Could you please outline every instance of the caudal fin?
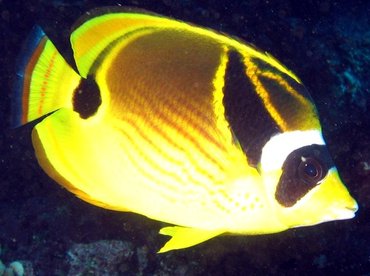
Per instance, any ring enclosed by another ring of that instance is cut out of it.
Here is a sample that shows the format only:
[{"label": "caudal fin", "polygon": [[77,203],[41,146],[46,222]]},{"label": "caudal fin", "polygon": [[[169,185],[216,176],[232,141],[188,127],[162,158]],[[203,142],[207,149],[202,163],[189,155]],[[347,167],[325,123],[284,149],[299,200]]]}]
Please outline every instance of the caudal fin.
[{"label": "caudal fin", "polygon": [[11,123],[13,127],[21,125],[41,117],[62,107],[72,107],[72,100],[73,92],[79,84],[81,78],[64,59],[39,26],[35,26],[29,36],[19,57],[17,72],[17,78],[15,83],[12,106],[12,112]]}]

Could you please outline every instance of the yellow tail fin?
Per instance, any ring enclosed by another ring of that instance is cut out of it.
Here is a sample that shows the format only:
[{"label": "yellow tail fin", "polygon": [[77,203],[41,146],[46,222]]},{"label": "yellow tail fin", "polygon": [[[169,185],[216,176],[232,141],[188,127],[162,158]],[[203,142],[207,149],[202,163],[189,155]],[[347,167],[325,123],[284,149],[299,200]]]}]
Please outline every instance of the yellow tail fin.
[{"label": "yellow tail fin", "polygon": [[12,118],[12,125],[15,127],[26,123],[41,117],[62,107],[72,107],[72,100],[73,92],[79,84],[81,78],[64,59],[53,44],[41,29],[40,27],[36,26],[30,35],[20,55],[17,70],[17,79],[15,85],[15,94],[13,95]]}]

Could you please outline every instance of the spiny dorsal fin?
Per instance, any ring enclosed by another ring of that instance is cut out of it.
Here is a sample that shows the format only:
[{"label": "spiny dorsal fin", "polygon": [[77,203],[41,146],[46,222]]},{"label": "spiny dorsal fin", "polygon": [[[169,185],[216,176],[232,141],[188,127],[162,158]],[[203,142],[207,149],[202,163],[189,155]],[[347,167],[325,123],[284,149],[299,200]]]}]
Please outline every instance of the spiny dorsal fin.
[{"label": "spiny dorsal fin", "polygon": [[123,38],[127,39],[128,35],[136,34],[142,30],[149,30],[155,28],[173,27],[177,25],[184,25],[184,23],[173,20],[163,17],[151,15],[143,12],[131,11],[117,9],[111,10],[102,10],[98,9],[90,13],[81,19],[71,34],[71,42],[77,67],[82,77],[86,77],[99,56],[119,39]]}]

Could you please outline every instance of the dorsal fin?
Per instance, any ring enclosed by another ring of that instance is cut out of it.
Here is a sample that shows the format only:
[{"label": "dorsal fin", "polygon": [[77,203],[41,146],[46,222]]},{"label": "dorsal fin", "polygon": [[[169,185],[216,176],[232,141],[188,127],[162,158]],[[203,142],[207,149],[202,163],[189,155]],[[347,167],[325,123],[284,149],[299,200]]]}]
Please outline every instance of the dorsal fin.
[{"label": "dorsal fin", "polygon": [[174,27],[184,25],[184,23],[157,15],[150,14],[143,11],[117,7],[115,8],[109,8],[97,9],[87,14],[80,19],[74,27],[71,36],[71,42],[77,67],[81,76],[85,78],[91,70],[94,63],[103,52],[116,41],[130,35],[144,30],[148,31],[154,28],[162,28],[170,26]]}]

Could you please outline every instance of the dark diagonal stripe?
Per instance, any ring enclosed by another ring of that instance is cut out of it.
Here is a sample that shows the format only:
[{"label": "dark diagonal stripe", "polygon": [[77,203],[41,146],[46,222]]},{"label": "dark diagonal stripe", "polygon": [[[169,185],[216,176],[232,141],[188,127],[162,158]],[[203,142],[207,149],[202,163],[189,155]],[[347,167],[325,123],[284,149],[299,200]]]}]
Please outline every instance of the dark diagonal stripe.
[{"label": "dark diagonal stripe", "polygon": [[228,54],[228,62],[225,74],[224,97],[223,102],[225,109],[225,116],[229,123],[232,130],[242,147],[247,156],[249,164],[255,167],[258,165],[263,147],[273,134],[280,132],[279,128],[266,109],[264,103],[255,91],[255,87],[246,74],[246,68],[241,54],[232,49]]},{"label": "dark diagonal stripe", "polygon": [[298,82],[287,74],[281,71],[262,60],[257,58],[252,58],[251,61],[252,62],[258,67],[261,72],[270,72],[280,77],[284,80],[286,81],[286,83],[300,95],[312,102],[312,98],[311,96],[305,87],[305,86]]},{"label": "dark diagonal stripe", "polygon": [[306,118],[304,117],[311,118],[310,114],[301,101],[296,97],[287,91],[285,87],[280,84],[277,80],[262,76],[259,76],[259,79],[264,88],[269,92],[271,104],[272,104],[283,118],[285,118],[287,125],[290,129],[295,128],[299,129],[300,124],[302,124],[302,120]]}]

